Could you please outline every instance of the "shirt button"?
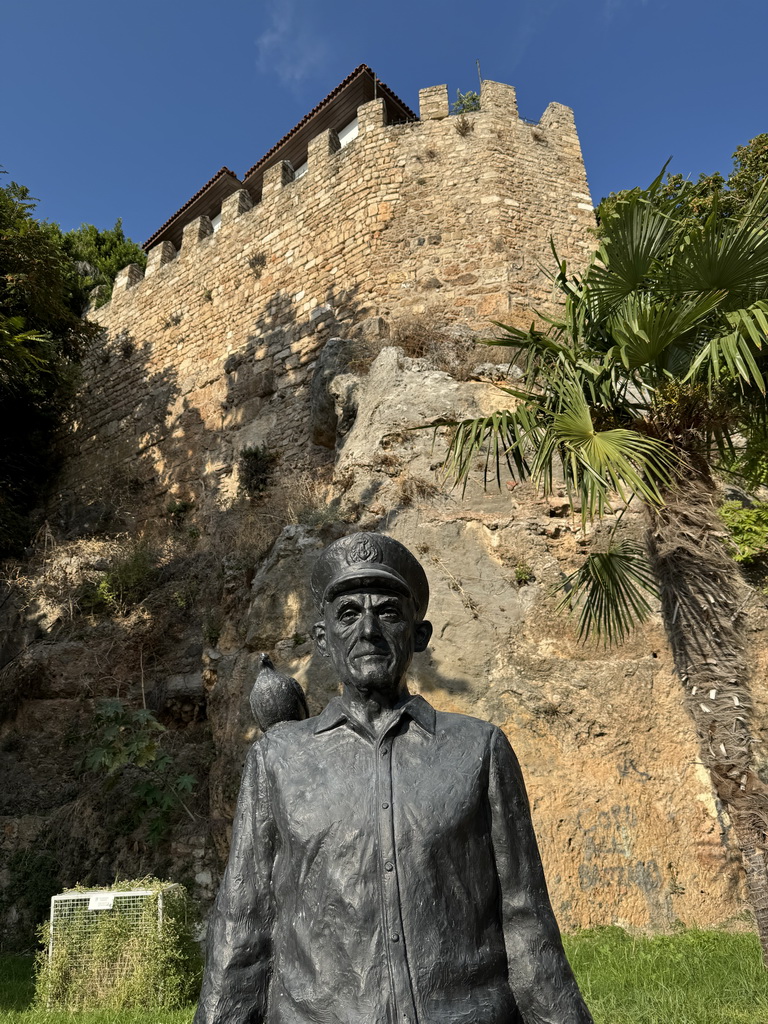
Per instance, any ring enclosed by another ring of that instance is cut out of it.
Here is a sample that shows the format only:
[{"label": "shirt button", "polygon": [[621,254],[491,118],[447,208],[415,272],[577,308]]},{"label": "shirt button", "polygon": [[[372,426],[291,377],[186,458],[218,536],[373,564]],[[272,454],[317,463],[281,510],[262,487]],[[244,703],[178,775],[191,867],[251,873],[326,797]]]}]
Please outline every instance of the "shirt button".
[{"label": "shirt button", "polygon": [[382,758],[387,756],[389,752],[387,748],[382,748],[381,753]]},{"label": "shirt button", "polygon": [[389,807],[389,803],[387,802],[383,802],[382,804],[382,808],[384,809],[388,809]]},{"label": "shirt button", "polygon": [[385,871],[390,872],[394,871],[394,865],[390,862],[386,862],[384,866],[385,867]]},{"label": "shirt button", "polygon": [[394,934],[391,937],[391,941],[394,943],[398,943],[400,938],[398,934]]}]

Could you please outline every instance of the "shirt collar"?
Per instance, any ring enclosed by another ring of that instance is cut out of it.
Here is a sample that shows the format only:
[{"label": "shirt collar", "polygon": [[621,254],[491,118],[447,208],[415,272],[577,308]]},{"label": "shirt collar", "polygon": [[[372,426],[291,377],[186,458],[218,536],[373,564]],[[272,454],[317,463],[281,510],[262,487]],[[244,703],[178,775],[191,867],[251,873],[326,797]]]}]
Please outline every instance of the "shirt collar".
[{"label": "shirt collar", "polygon": [[[406,714],[423,729],[430,734],[434,736],[436,725],[436,711],[421,695],[411,695],[398,710],[401,718]],[[316,718],[314,735],[331,729],[351,719],[342,697],[336,695]]]}]

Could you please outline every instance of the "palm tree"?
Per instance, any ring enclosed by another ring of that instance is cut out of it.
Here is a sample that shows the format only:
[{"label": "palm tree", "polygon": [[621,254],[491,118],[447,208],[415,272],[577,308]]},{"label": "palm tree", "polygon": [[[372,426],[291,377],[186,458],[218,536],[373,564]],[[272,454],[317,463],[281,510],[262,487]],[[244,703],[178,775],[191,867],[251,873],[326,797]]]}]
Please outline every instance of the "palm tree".
[{"label": "palm tree", "polygon": [[497,324],[501,334],[488,342],[517,349],[519,380],[504,387],[507,407],[489,416],[449,424],[454,428],[446,467],[463,486],[481,457],[487,478],[494,472],[499,483],[503,463],[518,480],[529,479],[547,494],[559,466],[573,508],[580,509],[584,524],[635,501],[644,507],[648,529],[643,546],[623,538],[619,513],[603,550],[594,553],[565,582],[561,606],[578,610],[580,635],[616,643],[652,612],[652,596],[658,597],[685,698],[715,790],[729,810],[742,852],[750,897],[768,966],[768,874],[765,854],[768,829],[768,787],[760,780],[753,750],[753,722],[744,636],[739,627],[747,587],[727,548],[724,527],[717,514],[719,472],[735,473],[750,482],[765,469],[768,433],[765,374],[768,365],[768,185],[738,217],[722,217],[716,206],[703,224],[686,217],[680,191],[670,198],[660,186],[661,176],[648,188],[615,197],[600,226],[598,247],[584,274],[573,276],[562,262],[552,280],[564,300],[557,316],[542,317],[527,330]]}]

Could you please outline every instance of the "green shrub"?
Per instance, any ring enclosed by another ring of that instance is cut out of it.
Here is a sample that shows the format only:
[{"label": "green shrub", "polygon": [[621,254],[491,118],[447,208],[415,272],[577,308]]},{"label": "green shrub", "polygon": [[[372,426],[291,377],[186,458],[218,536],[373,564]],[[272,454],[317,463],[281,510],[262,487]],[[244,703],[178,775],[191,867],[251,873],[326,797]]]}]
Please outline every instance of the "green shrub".
[{"label": "green shrub", "polygon": [[97,583],[85,583],[78,598],[78,604],[81,611],[93,614],[123,614],[146,597],[157,581],[157,567],[155,555],[144,543],[138,543],[123,555],[115,560],[110,568]]},{"label": "green shrub", "polygon": [[171,499],[166,506],[165,514],[171,525],[176,530],[181,530],[189,513],[194,509],[194,501]]},{"label": "green shrub", "polygon": [[518,585],[522,586],[534,581],[535,578],[533,570],[529,564],[522,559],[515,564],[515,579]]},{"label": "green shrub", "polygon": [[758,502],[747,507],[737,500],[725,501],[718,513],[728,528],[736,548],[734,560],[741,563],[749,563],[768,555],[768,502]]},{"label": "green shrub", "polygon": [[[182,1007],[195,996],[200,978],[200,957],[190,933],[191,915],[188,895],[184,887],[153,879],[123,881],[104,891],[116,892],[134,889],[153,890],[134,910],[126,900],[116,899],[111,909],[89,911],[83,902],[68,918],[56,919],[53,947],[49,954],[50,922],[42,927],[40,935],[43,946],[36,959],[35,1003],[41,1008],[66,1010]],[[68,892],[88,892],[84,887],[79,887]],[[162,917],[158,916],[158,905],[162,898]]]},{"label": "green shrub", "polygon": [[166,834],[176,813],[182,809],[194,822],[194,816],[186,802],[187,797],[195,791],[197,777],[180,771],[175,759],[161,748],[161,738],[166,729],[149,708],[130,709],[120,699],[103,699],[96,703],[92,730],[86,736],[87,751],[83,760],[84,770],[105,774],[107,786],[115,785],[122,776],[128,784],[135,818],[145,825],[149,841],[160,841]]},{"label": "green shrub", "polygon": [[276,460],[276,455],[268,450],[266,446],[255,445],[245,447],[240,451],[238,464],[239,482],[240,489],[250,497],[255,497],[266,490],[273,471]]}]

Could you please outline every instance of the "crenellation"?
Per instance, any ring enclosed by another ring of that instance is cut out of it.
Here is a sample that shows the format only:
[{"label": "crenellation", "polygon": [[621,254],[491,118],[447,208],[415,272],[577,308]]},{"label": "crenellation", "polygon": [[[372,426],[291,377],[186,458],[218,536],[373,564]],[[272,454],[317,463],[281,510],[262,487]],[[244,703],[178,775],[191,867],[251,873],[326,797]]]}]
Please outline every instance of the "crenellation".
[{"label": "crenellation", "polygon": [[211,219],[206,214],[196,218],[184,227],[181,251],[186,258],[189,254],[189,250],[213,234],[213,227]]},{"label": "crenellation", "polygon": [[384,127],[386,113],[383,99],[379,98],[368,102],[359,107],[357,112],[359,129],[358,139],[365,136],[367,133]]},{"label": "crenellation", "polygon": [[264,173],[262,185],[262,205],[266,204],[275,194],[280,194],[285,186],[293,181],[294,177],[293,167],[288,161],[282,160],[269,167]]},{"label": "crenellation", "polygon": [[[467,116],[468,131],[449,113],[445,85],[420,92],[422,121],[387,126],[382,98],[358,107],[358,136],[340,149],[337,133],[325,130],[307,142],[307,172],[296,182],[291,165],[280,160],[264,171],[260,203],[252,203],[255,190],[238,189],[222,201],[220,227],[214,236],[210,217],[199,217],[185,226],[179,251],[166,240],[149,251],[146,278],[136,266],[120,271],[113,301],[94,312],[108,338],[109,361],[89,360],[71,453],[89,451],[88,459],[72,457],[65,472],[73,489],[95,485],[110,466],[135,462],[157,464],[158,495],[167,486],[180,455],[175,434],[184,435],[184,475],[197,467],[205,500],[216,500],[220,480],[206,480],[208,462],[230,468],[234,452],[256,434],[294,468],[313,470],[330,456],[311,442],[308,389],[315,363],[328,337],[363,337],[366,322],[388,326],[417,314],[485,333],[492,319],[519,322],[550,301],[550,285],[540,267],[550,261],[550,236],[562,257],[577,265],[591,247],[594,216],[571,112],[555,103],[548,107],[537,137],[518,117],[514,89],[499,83],[484,83],[481,110]],[[269,386],[247,382],[260,373]]]},{"label": "crenellation", "polygon": [[147,262],[144,274],[145,278],[151,276],[155,273],[163,266],[174,260],[178,254],[176,249],[172,242],[166,240],[160,242],[151,249],[147,255]]},{"label": "crenellation", "polygon": [[330,159],[339,152],[338,137],[337,133],[329,129],[322,132],[309,143],[307,157],[307,176],[328,174]]},{"label": "crenellation", "polygon": [[118,272],[114,281],[112,295],[119,295],[134,287],[144,279],[144,270],[136,264],[130,264]]},{"label": "crenellation", "polygon": [[548,129],[554,129],[566,132],[571,132],[575,138],[577,147],[580,154],[580,147],[578,147],[578,139],[576,133],[575,121],[572,109],[557,102],[549,103],[540,120],[540,127],[545,130]]},{"label": "crenellation", "polygon": [[419,112],[421,121],[445,118],[449,116],[449,106],[447,85],[439,85],[419,90]]},{"label": "crenellation", "polygon": [[513,121],[517,120],[519,116],[515,89],[513,86],[488,80],[484,80],[481,87],[480,110],[485,113],[490,114]]},{"label": "crenellation", "polygon": [[248,191],[244,189],[239,189],[223,201],[221,211],[221,228],[226,227],[242,215],[252,209],[254,205],[253,199]]}]

